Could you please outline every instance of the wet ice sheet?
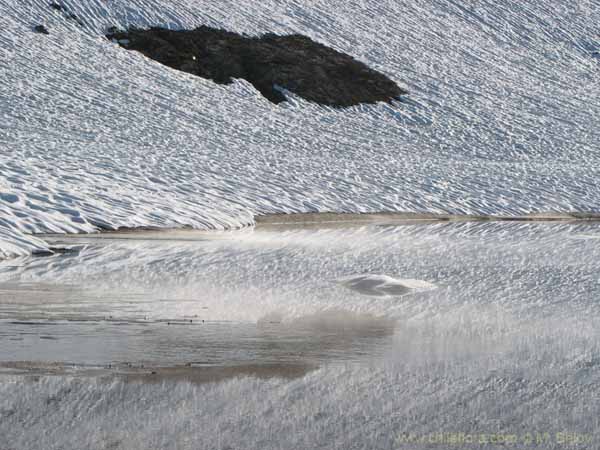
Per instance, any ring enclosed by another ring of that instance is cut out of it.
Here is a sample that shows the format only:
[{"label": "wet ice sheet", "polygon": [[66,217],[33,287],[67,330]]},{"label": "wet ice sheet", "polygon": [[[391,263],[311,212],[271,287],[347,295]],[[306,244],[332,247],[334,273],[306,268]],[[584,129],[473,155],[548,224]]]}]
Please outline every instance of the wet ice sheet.
[{"label": "wet ice sheet", "polygon": [[136,369],[164,367],[226,367],[250,364],[287,366],[300,364],[313,367],[323,363],[368,361],[382,356],[393,342],[394,321],[378,318],[332,313],[286,325],[275,322],[255,324],[215,322],[161,321],[138,322],[109,320],[67,321],[29,320],[0,321],[0,365],[8,369],[15,368],[26,372],[28,368],[15,366],[14,362],[27,362],[30,368],[44,373],[46,362],[78,370],[113,369],[114,373]]},{"label": "wet ice sheet", "polygon": [[405,336],[395,346],[403,346],[405,339],[414,343],[404,349],[410,353],[434,336],[451,343],[453,333],[469,333],[486,342],[547,331],[545,325],[586,330],[600,312],[600,305],[594,300],[600,289],[597,258],[599,251],[594,241],[586,238],[600,231],[596,223],[568,224],[530,223],[441,223],[425,225],[378,225],[323,229],[274,228],[214,234],[187,232],[53,238],[56,245],[72,245],[73,253],[41,258],[20,259],[0,262],[0,337],[3,341],[0,360],[35,360],[106,364],[121,361],[179,363],[205,361],[214,364],[259,359],[264,361],[300,358],[323,361],[332,356],[350,360],[385,347],[392,333]]}]

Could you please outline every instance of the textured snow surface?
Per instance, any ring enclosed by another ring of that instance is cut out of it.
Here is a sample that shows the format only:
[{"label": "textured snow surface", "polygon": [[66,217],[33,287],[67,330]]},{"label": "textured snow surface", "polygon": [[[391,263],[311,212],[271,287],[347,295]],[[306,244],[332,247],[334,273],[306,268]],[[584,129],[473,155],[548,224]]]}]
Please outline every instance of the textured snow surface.
[{"label": "textured snow surface", "polygon": [[[355,367],[334,367],[323,369],[291,382],[278,380],[264,381],[248,378],[212,385],[195,385],[187,383],[140,384],[62,377],[41,377],[33,380],[20,377],[0,377],[0,442],[5,448],[23,450],[136,449],[211,450],[240,449],[363,449],[368,450],[461,448],[457,445],[406,443],[403,438],[413,439],[441,433],[470,433],[478,437],[505,433],[518,436],[518,443],[511,445],[466,445],[462,448],[488,449],[530,449],[539,435],[540,448],[556,450],[568,448],[587,449],[598,440],[599,394],[598,361],[575,360],[564,354],[545,353],[528,361],[518,370],[513,366],[515,358],[521,358],[533,349],[526,348],[501,357],[473,355],[457,362],[443,358],[410,364],[400,361],[377,368]],[[577,433],[585,444],[567,445],[556,436],[560,433]],[[562,364],[567,360],[568,368],[547,373],[542,368]]]},{"label": "textured snow surface", "polygon": [[[599,211],[600,73],[600,1],[571,0],[470,1],[280,0],[253,1],[175,0],[65,0],[60,2],[84,22],[83,27],[48,6],[47,0],[0,0],[0,219],[0,257],[44,247],[41,242],[22,234],[38,232],[91,232],[99,226],[191,226],[208,230],[251,225],[253,214],[310,211],[393,211],[513,214],[546,211]],[[106,27],[148,26],[193,27],[203,24],[249,33],[301,33],[351,55],[388,75],[412,93],[403,103],[332,110],[294,99],[285,106],[273,106],[245,81],[223,86],[171,70],[104,39]],[[39,22],[49,27],[49,37],[31,32]]]}]

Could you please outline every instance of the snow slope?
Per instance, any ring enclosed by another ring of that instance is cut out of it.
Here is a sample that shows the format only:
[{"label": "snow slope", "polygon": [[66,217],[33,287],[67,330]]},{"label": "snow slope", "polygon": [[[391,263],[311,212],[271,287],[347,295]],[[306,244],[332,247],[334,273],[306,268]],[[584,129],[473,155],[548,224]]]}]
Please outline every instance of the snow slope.
[{"label": "snow slope", "polygon": [[[0,213],[0,258],[44,248],[44,243],[25,234],[40,232],[92,232],[100,226],[191,226],[210,230],[250,225],[256,213],[320,211],[393,211],[513,214],[547,211],[599,211],[600,73],[600,1],[564,0],[477,1],[429,0],[313,0],[218,1],[210,0],[60,0],[61,4],[80,17],[83,27],[48,6],[47,0],[0,0]],[[358,107],[338,112],[295,99],[285,106],[273,106],[245,81],[225,87],[172,70],[108,42],[102,35],[108,26],[144,26],[193,27],[205,24],[251,34],[267,32],[301,33],[354,56],[391,77],[412,93],[402,104]],[[49,28],[50,36],[33,33],[31,28],[41,22]]]}]

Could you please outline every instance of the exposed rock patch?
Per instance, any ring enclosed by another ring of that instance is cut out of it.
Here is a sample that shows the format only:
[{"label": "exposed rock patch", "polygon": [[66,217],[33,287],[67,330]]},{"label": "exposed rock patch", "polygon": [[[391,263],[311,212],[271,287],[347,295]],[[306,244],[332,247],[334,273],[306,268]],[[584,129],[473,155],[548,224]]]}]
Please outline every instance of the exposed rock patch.
[{"label": "exposed rock patch", "polygon": [[64,6],[60,4],[55,2],[51,2],[49,5],[50,8],[56,11],[61,12],[65,15],[65,17],[76,22],[76,23],[81,26],[85,26],[82,20],[75,14],[70,11]]},{"label": "exposed rock patch", "polygon": [[50,34],[47,28],[43,25],[36,25],[33,30],[38,33],[48,35]]},{"label": "exposed rock patch", "polygon": [[250,82],[271,102],[278,103],[286,100],[282,88],[313,102],[329,106],[346,107],[362,103],[388,102],[406,93],[392,80],[351,57],[316,42],[305,36],[299,35],[280,36],[271,33],[260,37],[249,37],[226,31],[203,26],[194,30],[173,31],[161,28],[152,28],[147,30],[135,29],[120,31],[113,28],[108,30],[107,37],[125,48],[138,51],[150,58],[170,67],[208,79],[220,84],[229,84],[236,78],[243,78]]}]

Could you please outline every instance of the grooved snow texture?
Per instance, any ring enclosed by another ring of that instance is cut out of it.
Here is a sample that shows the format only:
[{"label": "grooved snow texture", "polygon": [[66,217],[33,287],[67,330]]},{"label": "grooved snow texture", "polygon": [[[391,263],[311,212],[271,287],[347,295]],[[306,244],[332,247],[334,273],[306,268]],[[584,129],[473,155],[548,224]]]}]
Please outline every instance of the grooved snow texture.
[{"label": "grooved snow texture", "polygon": [[[354,212],[392,211],[514,215],[548,211],[598,211],[600,203],[600,126],[600,61],[597,56],[600,31],[600,2],[533,0],[503,2],[432,0],[421,1],[273,0],[239,2],[231,0],[89,0],[60,2],[68,12],[51,8],[45,0],[0,0],[0,166],[0,255],[26,253],[43,243],[26,235],[33,232],[90,232],[102,227],[191,226],[208,230],[251,225],[255,213],[335,211]],[[204,25],[254,36],[300,34],[353,57],[380,72],[411,93],[401,104],[362,105],[341,110],[319,106],[292,95],[289,101],[275,107],[245,80],[223,85],[166,68],[134,52],[127,52],[104,37],[109,27],[191,29]],[[51,35],[33,33],[35,24],[45,24]]]}]

